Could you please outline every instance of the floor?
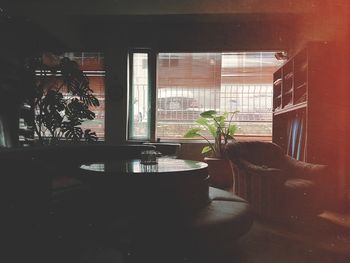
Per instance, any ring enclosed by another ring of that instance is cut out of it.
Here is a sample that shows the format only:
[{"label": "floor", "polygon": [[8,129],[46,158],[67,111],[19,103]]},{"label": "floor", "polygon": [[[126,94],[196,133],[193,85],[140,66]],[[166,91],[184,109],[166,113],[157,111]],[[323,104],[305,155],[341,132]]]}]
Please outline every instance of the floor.
[{"label": "floor", "polygon": [[344,229],[321,220],[317,220],[317,223],[303,223],[279,225],[256,221],[253,227],[249,233],[238,241],[235,248],[239,253],[224,258],[219,262],[267,262],[272,263],[276,262],[291,263],[308,263],[315,262],[319,263],[350,262],[350,232]]},{"label": "floor", "polygon": [[[225,262],[236,263],[281,263],[346,263],[350,262],[350,229],[345,228],[323,218],[319,217],[308,222],[297,220],[291,222],[277,223],[266,222],[259,220],[255,221],[250,231],[236,242],[229,242],[221,247],[211,250],[204,249],[188,257],[171,253],[167,254],[166,258],[159,260],[159,262],[200,263],[210,263],[214,262],[227,263]],[[82,252],[80,262],[88,263],[131,262],[149,262],[146,258],[142,257],[136,259],[132,257],[124,257],[121,252],[114,248],[99,247],[89,244]],[[158,261],[150,259],[153,263]]]},{"label": "floor", "polygon": [[321,214],[320,217],[330,221],[330,222],[334,222],[333,223],[344,227],[350,229],[350,215],[349,208],[344,209],[339,211],[330,211],[328,210]]}]

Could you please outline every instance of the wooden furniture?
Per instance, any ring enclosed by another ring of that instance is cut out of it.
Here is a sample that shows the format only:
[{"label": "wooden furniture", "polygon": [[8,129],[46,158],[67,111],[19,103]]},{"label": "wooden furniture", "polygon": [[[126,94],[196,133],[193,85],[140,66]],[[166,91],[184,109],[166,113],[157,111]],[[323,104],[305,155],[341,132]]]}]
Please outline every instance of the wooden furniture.
[{"label": "wooden furniture", "polygon": [[350,153],[348,149],[348,139],[350,132],[349,110],[350,93],[348,89],[349,78],[348,67],[349,56],[334,43],[312,42],[292,57],[279,69],[274,73],[273,92],[273,142],[281,146],[285,153],[298,160],[330,165],[334,179],[333,184],[337,185],[339,198],[345,198],[347,189],[350,185],[349,175],[350,165]]},{"label": "wooden furniture", "polygon": [[[80,173],[79,179],[90,183],[96,191],[99,198],[104,195],[107,203],[110,200],[121,200],[121,207],[125,202],[124,198],[119,197],[131,196],[128,199],[128,206],[140,207],[136,211],[141,211],[144,207],[157,209],[161,206],[164,208],[185,210],[198,208],[207,205],[209,201],[208,193],[209,189],[207,164],[202,162],[169,158],[158,158],[157,164],[142,164],[140,159],[133,159],[123,160],[117,159],[81,165],[81,169],[85,172]],[[164,207],[164,203],[168,204]]]},{"label": "wooden furniture", "polygon": [[338,118],[344,108],[344,96],[337,80],[337,61],[339,60],[330,43],[310,43],[303,49],[290,59],[279,69],[274,73],[273,92],[273,142],[281,146],[285,153],[296,159],[316,163],[323,163],[330,164],[334,160],[334,156],[341,141],[345,137],[340,137],[345,133],[346,129],[343,125],[345,121]]}]

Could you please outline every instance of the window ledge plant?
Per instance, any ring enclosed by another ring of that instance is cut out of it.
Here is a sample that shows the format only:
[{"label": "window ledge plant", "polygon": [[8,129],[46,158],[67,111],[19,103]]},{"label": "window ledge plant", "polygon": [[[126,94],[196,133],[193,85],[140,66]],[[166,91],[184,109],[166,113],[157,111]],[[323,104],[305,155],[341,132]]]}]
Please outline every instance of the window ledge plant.
[{"label": "window ledge plant", "polygon": [[[209,155],[215,158],[223,158],[224,154],[224,146],[230,141],[234,141],[234,135],[238,126],[232,123],[234,117],[237,111],[233,112],[225,112],[221,114],[213,110],[209,110],[201,113],[199,118],[195,121],[198,125],[198,127],[193,128],[186,132],[184,136],[186,138],[190,138],[201,137],[209,144],[202,149],[202,154]],[[203,131],[208,131],[214,140],[210,140],[210,138],[203,135]]]}]

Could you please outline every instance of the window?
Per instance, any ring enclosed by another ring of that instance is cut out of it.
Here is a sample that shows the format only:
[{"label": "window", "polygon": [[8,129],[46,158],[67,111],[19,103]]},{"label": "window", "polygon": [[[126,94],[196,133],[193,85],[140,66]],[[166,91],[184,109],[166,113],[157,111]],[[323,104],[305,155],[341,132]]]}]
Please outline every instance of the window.
[{"label": "window", "polygon": [[[87,120],[83,122],[81,126],[83,130],[89,129],[93,132],[95,132],[99,140],[104,140],[105,102],[105,81],[104,58],[102,53],[98,52],[72,52],[68,53],[64,53],[61,57],[66,57],[77,62],[80,68],[89,80],[89,86],[92,90],[94,95],[99,101],[100,106],[96,107],[92,107],[89,109],[95,113],[95,118],[92,120]],[[30,102],[25,102],[21,107],[19,124],[20,132],[19,140],[21,144],[26,145],[27,142],[31,142],[38,135],[34,133],[34,129],[33,127],[34,123],[33,114],[34,116],[39,109],[32,109]],[[36,71],[37,76],[43,75],[41,70]],[[67,96],[67,93],[62,90],[63,96]],[[50,134],[47,130],[44,134],[50,136]],[[46,71],[45,73],[49,76],[50,72]],[[60,77],[60,72],[56,75]]]},{"label": "window", "polygon": [[160,65],[163,67],[177,67],[179,64],[179,56],[177,54],[171,53],[163,53],[158,55],[160,56],[158,57]]},{"label": "window", "polygon": [[128,127],[129,139],[136,140],[146,140],[150,139],[150,103],[149,80],[149,72],[148,68],[149,62],[149,57],[148,53],[140,53],[136,52],[130,54],[129,64],[131,73],[129,82],[130,86],[129,106],[129,120]]},{"label": "window", "polygon": [[[185,132],[194,125],[194,120],[198,118],[200,113],[206,110],[215,110],[220,112],[229,111],[239,111],[234,120],[238,128],[236,134],[243,136],[272,136],[272,84],[273,72],[281,65],[274,56],[275,52],[228,52],[226,53],[159,53],[156,68],[149,70],[156,70],[157,80],[155,90],[155,132],[154,137],[166,140],[182,139]],[[133,81],[132,90],[139,90],[143,84]],[[138,71],[135,67],[131,72],[132,78],[137,78]],[[135,104],[129,104],[131,108],[135,108]],[[135,96],[132,103],[136,101]],[[138,129],[136,124],[134,130]],[[176,66],[173,64],[176,59]]]},{"label": "window", "polygon": [[73,53],[65,53],[64,55],[72,60],[76,61],[79,65],[88,78],[90,87],[93,91],[94,96],[99,100],[100,106],[98,107],[92,107],[91,109],[95,114],[94,120],[85,120],[81,126],[84,129],[90,129],[95,132],[100,140],[104,140],[105,114],[105,81],[104,58],[103,53],[99,52],[75,52]]}]

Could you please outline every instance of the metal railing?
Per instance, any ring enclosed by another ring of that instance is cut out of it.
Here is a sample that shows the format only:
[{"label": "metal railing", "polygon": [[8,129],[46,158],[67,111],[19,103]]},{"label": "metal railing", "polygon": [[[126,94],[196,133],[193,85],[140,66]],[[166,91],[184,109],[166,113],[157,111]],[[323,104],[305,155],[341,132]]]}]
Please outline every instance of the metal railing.
[{"label": "metal railing", "polygon": [[[220,87],[210,88],[166,87],[157,89],[156,126],[157,138],[163,138],[172,139],[182,138],[183,134],[190,128],[194,126],[194,121],[198,118],[200,113],[207,110],[215,110],[219,112],[229,111],[230,112],[238,111],[233,120],[238,127],[237,134],[248,135],[259,135],[270,136],[272,132],[272,85],[266,84],[224,84]],[[142,112],[144,107],[141,105],[145,98],[141,96],[146,92],[139,92],[137,97],[135,98],[134,113],[140,116],[147,116],[147,112]],[[134,120],[138,122],[136,125],[141,125],[141,122],[147,122],[147,119],[141,119],[135,115]],[[146,88],[145,85],[139,85],[136,90],[142,90]]]}]

